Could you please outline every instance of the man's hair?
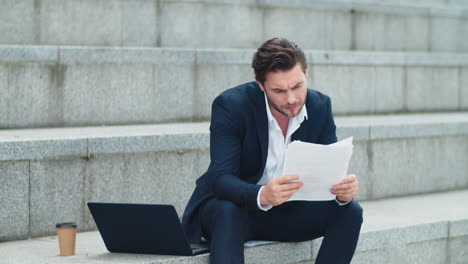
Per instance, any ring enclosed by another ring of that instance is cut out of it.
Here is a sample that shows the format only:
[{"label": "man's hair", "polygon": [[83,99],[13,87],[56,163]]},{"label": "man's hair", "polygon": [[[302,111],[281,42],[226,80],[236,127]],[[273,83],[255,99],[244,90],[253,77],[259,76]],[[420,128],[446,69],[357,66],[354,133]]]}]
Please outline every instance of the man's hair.
[{"label": "man's hair", "polygon": [[307,71],[307,61],[304,52],[295,43],[283,38],[274,38],[267,41],[259,47],[253,57],[252,65],[255,75],[255,79],[263,85],[266,79],[266,74],[270,72],[275,72],[279,70],[284,71],[291,70],[299,62],[304,73]]}]

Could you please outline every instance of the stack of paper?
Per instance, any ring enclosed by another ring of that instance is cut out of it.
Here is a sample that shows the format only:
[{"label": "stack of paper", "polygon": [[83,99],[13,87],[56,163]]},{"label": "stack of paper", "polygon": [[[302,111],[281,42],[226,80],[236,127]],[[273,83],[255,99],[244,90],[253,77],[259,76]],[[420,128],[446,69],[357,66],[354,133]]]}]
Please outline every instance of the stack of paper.
[{"label": "stack of paper", "polygon": [[295,141],[289,144],[286,154],[283,175],[291,174],[295,174],[299,175],[300,179],[304,184],[296,193],[292,195],[288,201],[297,200],[332,200],[336,198],[330,191],[331,187],[340,182],[346,175],[349,163],[353,150],[352,137],[340,141],[329,145],[324,145]]}]

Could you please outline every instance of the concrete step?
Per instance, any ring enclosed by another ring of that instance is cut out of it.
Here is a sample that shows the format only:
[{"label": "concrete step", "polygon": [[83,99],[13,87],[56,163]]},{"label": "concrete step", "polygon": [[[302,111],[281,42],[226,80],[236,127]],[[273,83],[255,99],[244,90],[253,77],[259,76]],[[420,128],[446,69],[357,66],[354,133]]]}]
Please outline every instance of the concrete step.
[{"label": "concrete step", "polygon": [[386,1],[377,0],[365,1],[355,1],[297,0],[293,1],[275,0],[204,0],[200,1],[188,0],[83,0],[79,1],[67,0],[1,0],[0,21],[0,44],[53,45],[145,46],[154,47],[255,48],[268,38],[279,36],[288,37],[307,49],[375,50],[422,51],[438,51],[468,52],[468,44],[464,38],[468,33],[467,5],[450,5],[450,3],[463,3],[462,0],[444,1],[440,0]]},{"label": "concrete step", "polygon": [[[467,263],[468,257],[468,208],[465,203],[468,198],[468,189],[458,191],[374,201],[361,202],[364,212],[364,220],[360,240],[352,264],[380,263],[397,264],[456,264]],[[104,263],[146,264],[155,263],[188,263],[195,264],[208,263],[209,254],[192,257],[185,257],[154,255],[120,254],[108,253],[98,232],[78,233],[76,255],[71,257],[58,257],[58,242],[56,236],[44,237],[21,241],[0,243],[0,253],[3,263],[19,264],[40,263],[58,263],[62,264],[81,263],[99,264]],[[279,243],[245,248],[246,263],[313,263],[321,243],[321,238],[316,240],[298,243]]]},{"label": "concrete step", "polygon": [[[254,50],[208,50],[186,49],[124,48],[15,46],[14,46],[0,46],[0,128],[15,128],[131,124],[209,120],[212,99],[226,89],[254,79],[250,65]],[[331,95],[335,115],[434,111],[453,111],[468,110],[468,54],[328,51],[306,51],[310,64],[308,86]]]},{"label": "concrete step", "polygon": [[[374,3],[372,4],[399,5],[414,6],[431,7],[435,8],[446,7],[466,7],[468,4],[467,0],[363,0],[355,1],[351,0],[351,2],[368,3],[366,4]],[[343,2],[343,0],[327,0],[332,1]]]},{"label": "concrete step", "polygon": [[[87,201],[154,203],[173,204],[181,215],[194,188],[195,180],[207,169],[209,162],[209,140],[208,123],[181,123],[177,124],[126,126],[14,130],[0,130],[0,176],[0,220],[0,240],[11,240],[49,235],[55,231],[50,223],[71,220],[77,221],[82,230],[93,230],[95,227],[86,207]],[[348,172],[357,174],[361,183],[358,200],[371,200],[415,194],[437,192],[468,188],[468,113],[455,113],[343,117],[336,118],[338,136],[342,139],[350,136],[354,137],[354,152]]]}]

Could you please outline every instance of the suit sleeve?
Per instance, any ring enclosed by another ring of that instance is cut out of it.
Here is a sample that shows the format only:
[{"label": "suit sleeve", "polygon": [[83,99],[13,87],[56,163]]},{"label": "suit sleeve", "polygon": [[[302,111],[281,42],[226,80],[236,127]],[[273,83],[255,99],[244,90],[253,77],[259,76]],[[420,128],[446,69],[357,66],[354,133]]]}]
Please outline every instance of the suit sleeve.
[{"label": "suit sleeve", "polygon": [[319,143],[327,145],[330,144],[337,142],[336,129],[336,127],[333,116],[331,102],[330,98],[327,95],[325,104],[326,117],[324,123],[324,125],[319,138]]},{"label": "suit sleeve", "polygon": [[213,166],[213,174],[212,184],[213,192],[219,199],[231,201],[240,207],[254,210],[258,209],[257,204],[257,195],[261,186],[248,183],[240,178],[241,133],[242,121],[238,113],[237,117],[234,108],[239,106],[226,107],[231,104],[224,102],[222,97],[217,97],[213,103],[210,130],[210,150],[211,162]]}]

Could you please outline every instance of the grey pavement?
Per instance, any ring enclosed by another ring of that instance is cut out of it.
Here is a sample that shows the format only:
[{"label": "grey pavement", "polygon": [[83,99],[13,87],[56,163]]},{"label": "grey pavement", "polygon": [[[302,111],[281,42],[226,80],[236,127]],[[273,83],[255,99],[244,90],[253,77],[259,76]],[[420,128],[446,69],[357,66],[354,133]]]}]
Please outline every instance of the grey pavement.
[{"label": "grey pavement", "polygon": [[[468,254],[468,209],[465,202],[468,198],[468,190],[457,191],[416,196],[361,202],[364,212],[364,223],[354,262],[354,264],[369,263],[377,263],[379,259],[388,263],[429,263],[460,263],[464,263]],[[109,263],[147,264],[152,263],[208,263],[207,254],[195,257],[182,257],[170,256],[108,253],[98,232],[84,232],[77,235],[77,255],[70,257],[64,257],[58,256],[58,242],[56,236],[19,241],[0,243],[0,253],[3,263],[16,263],[20,264],[39,263],[90,263],[94,264]],[[302,261],[312,261],[312,256],[316,254],[322,239],[317,239],[312,242],[292,243],[284,243],[246,248],[246,263],[296,263]],[[443,251],[442,255],[429,254],[421,255],[428,249],[437,254]],[[393,257],[388,257],[388,251],[393,251]],[[402,261],[395,256],[404,257]],[[449,247],[438,250],[442,246]],[[411,251],[404,250],[411,247]],[[449,243],[454,241],[458,243]]]}]

